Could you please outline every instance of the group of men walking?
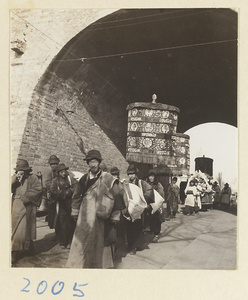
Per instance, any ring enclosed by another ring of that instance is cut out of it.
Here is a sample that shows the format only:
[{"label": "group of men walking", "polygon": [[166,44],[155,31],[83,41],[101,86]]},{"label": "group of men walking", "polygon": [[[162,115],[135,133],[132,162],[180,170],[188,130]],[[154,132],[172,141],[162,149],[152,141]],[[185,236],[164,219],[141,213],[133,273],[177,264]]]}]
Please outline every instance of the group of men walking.
[{"label": "group of men walking", "polygon": [[[52,155],[48,162],[52,168],[44,183],[49,206],[49,212],[46,219],[50,228],[55,228],[56,238],[62,249],[69,248],[70,250],[66,266],[72,268],[113,268],[118,239],[122,239],[127,243],[128,251],[132,255],[142,248],[143,239],[145,230],[150,230],[154,235],[153,242],[157,243],[161,229],[161,224],[164,220],[163,204],[165,197],[163,186],[156,179],[156,174],[150,170],[146,180],[139,179],[137,175],[138,171],[134,165],[129,165],[127,172],[129,182],[120,179],[120,170],[116,167],[111,168],[109,173],[101,169],[102,156],[98,150],[90,150],[84,159],[90,170],[77,181],[71,175],[66,165],[60,162],[59,157]],[[31,174],[32,169],[26,160],[19,160],[15,169],[15,173],[12,179],[12,259],[13,263],[18,258],[21,251],[28,251],[32,250],[35,233],[35,223],[36,209],[40,204],[42,193],[42,188],[36,175]],[[169,186],[167,202],[167,216],[175,217],[180,199],[178,186],[176,184],[176,178],[173,178],[172,184]],[[156,207],[159,198],[160,205]]]}]

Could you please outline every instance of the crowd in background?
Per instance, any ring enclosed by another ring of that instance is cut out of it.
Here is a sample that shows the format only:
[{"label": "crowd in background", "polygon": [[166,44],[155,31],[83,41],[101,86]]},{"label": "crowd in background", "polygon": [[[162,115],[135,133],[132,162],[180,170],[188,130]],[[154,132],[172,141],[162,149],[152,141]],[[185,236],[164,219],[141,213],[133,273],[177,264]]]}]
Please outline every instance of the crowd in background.
[{"label": "crowd in background", "polygon": [[222,205],[225,209],[230,205],[231,189],[227,182],[221,191],[217,181],[213,182],[204,174],[200,172],[191,175],[188,180],[179,184],[177,177],[172,177],[167,189],[158,181],[156,171],[150,170],[144,180],[138,177],[138,169],[133,165],[129,165],[126,172],[129,180],[121,179],[118,167],[114,166],[107,172],[102,160],[101,153],[97,150],[90,150],[84,158],[90,170],[77,181],[67,167],[56,155],[51,155],[48,161],[51,169],[43,181],[41,175],[34,175],[28,161],[22,159],[17,162],[14,175],[12,177],[12,263],[16,262],[23,254],[33,251],[33,241],[36,237],[36,215],[37,209],[45,201],[48,211],[46,218],[49,227],[55,230],[54,240],[58,242],[62,249],[70,249],[69,255],[66,266],[70,268],[114,268],[115,255],[120,245],[125,245],[131,255],[135,255],[137,251],[142,250],[144,246],[144,232],[150,232],[153,236],[152,243],[159,242],[161,231],[161,223],[175,219],[177,213],[182,213],[187,216],[192,216],[199,213],[202,208],[202,203],[210,203],[210,208]]}]

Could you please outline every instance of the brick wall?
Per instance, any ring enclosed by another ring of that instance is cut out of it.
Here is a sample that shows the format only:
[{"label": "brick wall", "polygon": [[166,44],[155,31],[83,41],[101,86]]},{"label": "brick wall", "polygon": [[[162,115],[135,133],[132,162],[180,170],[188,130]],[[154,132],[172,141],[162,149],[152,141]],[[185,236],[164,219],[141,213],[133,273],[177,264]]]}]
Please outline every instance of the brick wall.
[{"label": "brick wall", "polygon": [[51,154],[56,154],[70,169],[84,172],[88,169],[87,165],[83,160],[87,151],[91,149],[99,149],[108,168],[116,164],[121,169],[123,174],[126,170],[127,164],[124,158],[112,142],[98,125],[97,125],[78,98],[78,91],[73,81],[67,82],[59,78],[54,74],[46,72],[34,91],[31,103],[29,108],[27,120],[18,157],[21,158],[27,158],[33,167],[47,166],[47,160]]},{"label": "brick wall", "polygon": [[[73,10],[69,11],[53,10],[18,10],[11,13],[11,42],[19,40],[23,42],[23,55],[11,50],[11,90],[10,94],[11,116],[11,143],[12,169],[18,157],[28,159],[34,170],[48,167],[47,160],[51,154],[57,154],[63,162],[69,166],[71,170],[86,171],[88,167],[83,160],[86,151],[94,148],[100,150],[107,166],[117,165],[124,173],[127,167],[127,162],[111,140],[95,122],[86,109],[78,95],[79,88],[77,82],[71,79],[66,81],[59,78],[48,69],[52,60],[67,41],[105,13],[98,10]],[[86,102],[91,101],[89,92]],[[93,101],[97,104],[97,97]],[[111,93],[110,86],[107,91]]]}]

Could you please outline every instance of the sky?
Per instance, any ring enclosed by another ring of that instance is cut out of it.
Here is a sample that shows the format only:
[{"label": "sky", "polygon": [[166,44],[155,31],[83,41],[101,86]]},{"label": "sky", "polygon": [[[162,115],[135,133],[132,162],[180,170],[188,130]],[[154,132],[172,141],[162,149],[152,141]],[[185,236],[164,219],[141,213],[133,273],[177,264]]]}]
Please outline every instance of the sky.
[{"label": "sky", "polygon": [[233,126],[221,123],[206,123],[194,127],[184,133],[190,135],[190,172],[193,173],[195,169],[195,158],[204,156],[208,157],[213,159],[213,174],[214,180],[218,173],[222,171],[222,176],[224,183],[228,182],[234,192],[237,190],[238,171],[238,129]]}]

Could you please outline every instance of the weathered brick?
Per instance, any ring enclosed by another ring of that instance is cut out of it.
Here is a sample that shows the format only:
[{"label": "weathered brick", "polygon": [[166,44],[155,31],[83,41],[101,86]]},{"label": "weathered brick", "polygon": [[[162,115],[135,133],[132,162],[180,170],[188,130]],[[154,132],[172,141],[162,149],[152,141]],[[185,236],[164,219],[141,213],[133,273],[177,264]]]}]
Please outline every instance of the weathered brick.
[{"label": "weathered brick", "polygon": [[[72,11],[48,10],[17,10],[16,12],[20,18],[11,13],[11,41],[15,38],[22,39],[25,32],[26,49],[22,57],[16,59],[11,52],[11,61],[19,64],[11,65],[11,131],[12,166],[16,161],[17,157],[29,158],[31,164],[42,167],[50,155],[54,153],[63,158],[63,162],[78,170],[86,171],[88,167],[83,160],[84,156],[77,144],[82,140],[86,151],[95,147],[100,150],[108,166],[114,164],[125,171],[127,163],[110,139],[94,121],[77,96],[80,85],[85,89],[83,96],[88,101],[99,102],[98,113],[105,112],[101,105],[101,95],[96,97],[97,85],[92,91],[87,82],[77,82],[73,80],[64,81],[49,72],[48,66],[60,49],[74,36],[98,18],[98,10],[78,10]],[[106,93],[106,83],[97,79],[98,93]],[[66,118],[54,114],[58,103]],[[108,94],[115,98],[116,93],[108,89]],[[65,113],[69,110],[73,110],[75,114],[69,115]],[[23,20],[25,19],[34,26],[31,26]],[[47,37],[53,37],[54,41]]]}]

